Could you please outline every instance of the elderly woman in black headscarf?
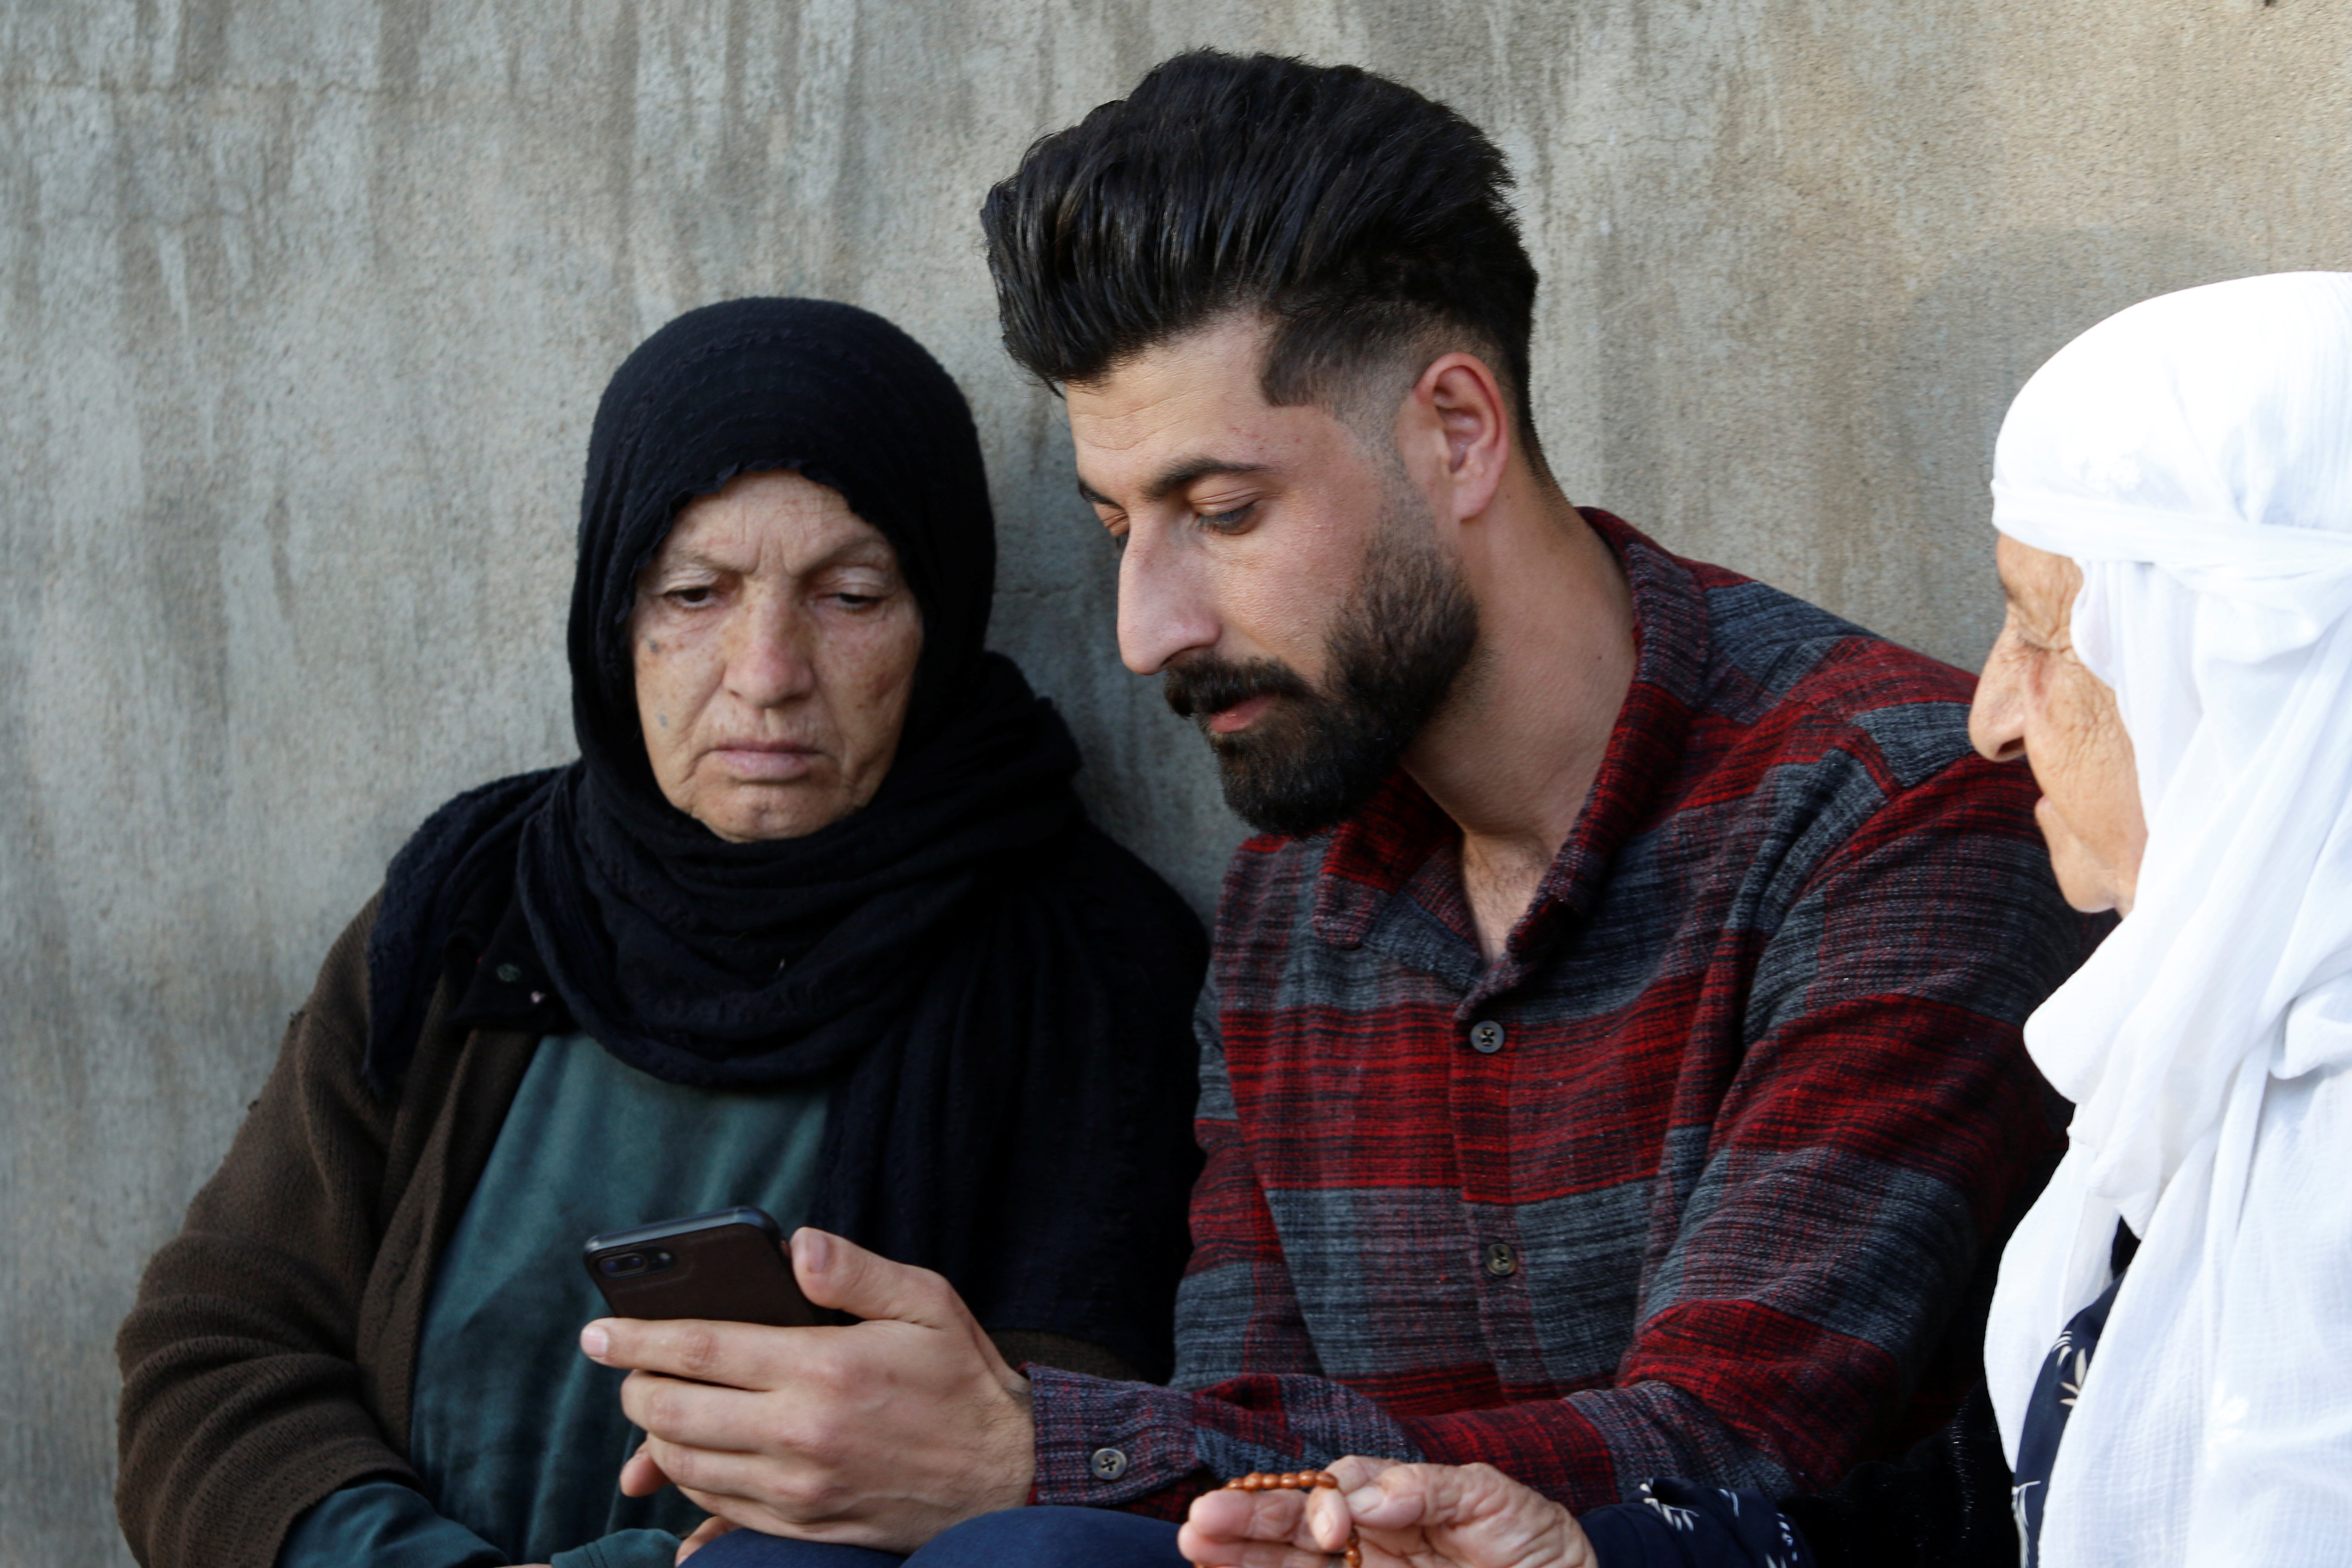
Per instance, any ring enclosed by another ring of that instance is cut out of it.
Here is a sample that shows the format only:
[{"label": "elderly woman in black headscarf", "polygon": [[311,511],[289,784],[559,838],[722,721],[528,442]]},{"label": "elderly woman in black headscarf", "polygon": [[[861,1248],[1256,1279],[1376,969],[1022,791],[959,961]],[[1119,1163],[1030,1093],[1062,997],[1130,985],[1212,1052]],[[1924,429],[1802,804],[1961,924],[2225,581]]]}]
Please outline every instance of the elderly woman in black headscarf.
[{"label": "elderly woman in black headscarf", "polygon": [[612,1372],[578,1355],[578,1326],[604,1310],[577,1254],[588,1234],[745,1204],[946,1275],[1011,1362],[1163,1376],[1192,1173],[1190,1005],[1206,959],[1199,924],[1162,881],[1089,825],[1070,787],[1078,759],[1066,726],[1008,660],[983,648],[994,572],[992,520],[974,426],[954,383],[919,345],[880,318],[840,303],[740,300],[688,313],[641,345],[607,387],[592,436],[568,639],[580,761],[461,795],[425,823],[331,952],[227,1159],[151,1265],[122,1334],[120,1514],[136,1555],[152,1568],[374,1563],[461,1568],[552,1560],[560,1568],[662,1568],[701,1515],[675,1490],[624,1499],[614,1479],[636,1446]]}]

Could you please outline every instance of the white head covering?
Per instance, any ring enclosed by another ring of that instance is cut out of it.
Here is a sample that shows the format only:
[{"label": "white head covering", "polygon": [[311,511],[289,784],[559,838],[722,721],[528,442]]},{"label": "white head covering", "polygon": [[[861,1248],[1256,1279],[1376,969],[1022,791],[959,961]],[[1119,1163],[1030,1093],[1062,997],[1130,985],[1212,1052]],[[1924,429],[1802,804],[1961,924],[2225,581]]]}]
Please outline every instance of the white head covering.
[{"label": "white head covering", "polygon": [[2044,1506],[2043,1564],[2352,1563],[2352,274],[2303,272],[2213,285],[2147,300],[2098,324],[2053,357],[2012,404],[1996,448],[1994,523],[2005,535],[2078,562],[2084,574],[2071,628],[2079,657],[2114,690],[2134,748],[2148,835],[2133,910],[2095,956],[2028,1021],[2033,1059],[2076,1107],[2066,1159],[2006,1251],[1985,1350],[1990,1384],[2011,1459],[2038,1368],[2068,1318],[2101,1293],[2117,1217],[2143,1237],[2062,1441]]}]

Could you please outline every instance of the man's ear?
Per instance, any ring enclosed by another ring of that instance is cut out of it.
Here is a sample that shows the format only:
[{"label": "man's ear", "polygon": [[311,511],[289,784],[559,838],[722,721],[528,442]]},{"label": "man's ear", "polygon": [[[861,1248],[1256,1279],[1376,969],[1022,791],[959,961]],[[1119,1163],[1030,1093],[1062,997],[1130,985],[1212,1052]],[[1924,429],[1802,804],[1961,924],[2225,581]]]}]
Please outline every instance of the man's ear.
[{"label": "man's ear", "polygon": [[1423,372],[1400,410],[1397,434],[1400,450],[1410,450],[1412,443],[1439,455],[1439,473],[1431,476],[1433,498],[1443,513],[1458,521],[1479,515],[1491,504],[1510,459],[1513,439],[1508,406],[1492,370],[1476,355],[1454,352],[1436,359]]}]

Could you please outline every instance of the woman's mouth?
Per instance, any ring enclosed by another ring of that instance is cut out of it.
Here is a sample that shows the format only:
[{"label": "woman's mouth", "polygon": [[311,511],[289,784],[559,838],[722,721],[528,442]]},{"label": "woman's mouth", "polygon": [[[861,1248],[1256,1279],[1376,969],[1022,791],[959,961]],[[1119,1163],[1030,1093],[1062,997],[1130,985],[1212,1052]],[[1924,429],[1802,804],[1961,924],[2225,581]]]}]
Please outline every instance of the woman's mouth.
[{"label": "woman's mouth", "polygon": [[782,741],[743,740],[722,742],[709,753],[731,776],[745,782],[789,782],[807,776],[822,754],[814,748],[801,743]]}]

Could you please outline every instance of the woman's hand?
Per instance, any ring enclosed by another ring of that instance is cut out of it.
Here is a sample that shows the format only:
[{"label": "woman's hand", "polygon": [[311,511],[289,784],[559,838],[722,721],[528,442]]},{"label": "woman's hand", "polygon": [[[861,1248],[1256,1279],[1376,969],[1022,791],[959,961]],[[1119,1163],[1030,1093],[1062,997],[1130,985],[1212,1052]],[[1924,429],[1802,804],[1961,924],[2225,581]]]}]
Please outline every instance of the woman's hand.
[{"label": "woman's hand", "polygon": [[1488,1466],[1409,1465],[1350,1456],[1328,1468],[1340,1488],[1307,1490],[1213,1491],[1195,1500],[1178,1542],[1188,1560],[1205,1568],[1323,1568],[1346,1549],[1351,1527],[1358,1534],[1365,1568],[1598,1568],[1589,1542],[1570,1511]]}]

